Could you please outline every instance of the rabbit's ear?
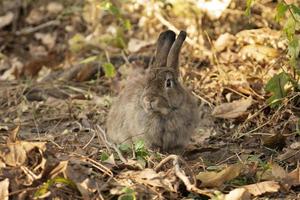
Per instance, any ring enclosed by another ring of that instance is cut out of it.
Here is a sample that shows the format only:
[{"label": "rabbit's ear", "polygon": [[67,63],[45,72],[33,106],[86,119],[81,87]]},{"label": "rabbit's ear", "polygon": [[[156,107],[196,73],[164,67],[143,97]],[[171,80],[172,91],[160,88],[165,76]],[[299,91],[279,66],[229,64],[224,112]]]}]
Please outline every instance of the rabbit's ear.
[{"label": "rabbit's ear", "polygon": [[178,70],[179,58],[179,54],[183,43],[186,37],[187,33],[184,31],[180,31],[180,32],[176,40],[172,46],[167,59],[167,67],[171,67],[176,69],[176,71]]},{"label": "rabbit's ear", "polygon": [[166,31],[161,33],[159,36],[157,43],[156,53],[155,58],[155,62],[154,67],[161,67],[166,66],[167,62],[167,59],[168,55],[173,43],[174,43],[176,36],[176,35],[173,31],[169,30]]}]

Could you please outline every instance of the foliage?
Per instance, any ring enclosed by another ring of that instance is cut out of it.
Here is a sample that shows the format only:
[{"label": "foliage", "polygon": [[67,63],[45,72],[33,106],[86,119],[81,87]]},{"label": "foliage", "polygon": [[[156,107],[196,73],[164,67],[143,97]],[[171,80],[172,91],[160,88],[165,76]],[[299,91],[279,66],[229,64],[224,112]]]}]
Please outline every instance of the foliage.
[{"label": "foliage", "polygon": [[[300,50],[299,37],[296,32],[300,29],[300,8],[295,5],[296,4],[290,3],[286,3],[289,1],[282,1],[277,4],[275,20],[278,22],[283,22],[284,24],[283,29],[283,33],[285,37],[288,41],[288,48],[287,55],[289,59],[289,64],[292,72],[282,72],[273,76],[268,82],[265,87],[266,91],[267,91],[273,94],[267,101],[271,107],[275,107],[279,105],[282,99],[288,95],[287,87],[290,83],[293,87],[294,91],[299,91],[299,82],[300,70],[298,60]],[[250,10],[252,0],[247,0],[247,10]]]},{"label": "foliage", "polygon": [[136,141],[135,141],[132,148],[131,147],[129,144],[123,143],[125,144],[120,144],[118,147],[121,151],[125,153],[130,153],[128,152],[134,151],[136,158],[142,166],[144,166],[146,165],[146,161],[149,154],[149,151],[147,149],[143,140],[138,140]]},{"label": "foliage", "polygon": [[125,194],[120,195],[118,198],[118,200],[136,200],[136,196],[134,190],[133,190],[130,188],[126,187],[122,189],[122,192]]},{"label": "foliage", "polygon": [[45,183],[35,192],[34,196],[37,198],[45,195],[49,192],[50,188],[51,187],[56,184],[63,184],[71,187],[72,188],[76,189],[77,188],[75,184],[75,183],[68,179],[61,177],[56,177],[54,178],[49,180]]}]

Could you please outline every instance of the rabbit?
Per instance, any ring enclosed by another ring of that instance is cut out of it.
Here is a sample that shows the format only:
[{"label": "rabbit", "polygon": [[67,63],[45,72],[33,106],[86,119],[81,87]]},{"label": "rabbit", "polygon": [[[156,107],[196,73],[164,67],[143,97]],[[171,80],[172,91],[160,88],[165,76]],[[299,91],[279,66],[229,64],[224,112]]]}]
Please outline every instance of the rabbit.
[{"label": "rabbit", "polygon": [[131,142],[139,139],[143,139],[147,147],[151,149],[157,149],[163,152],[180,152],[188,143],[192,134],[194,133],[197,127],[199,116],[198,106],[196,98],[183,86],[179,79],[179,54],[183,43],[187,35],[185,31],[181,31],[176,39],[176,35],[171,29],[161,33],[158,38],[154,62],[149,68],[144,75],[140,75],[128,81],[119,95],[113,103],[107,118],[107,135],[109,140],[115,143]]}]

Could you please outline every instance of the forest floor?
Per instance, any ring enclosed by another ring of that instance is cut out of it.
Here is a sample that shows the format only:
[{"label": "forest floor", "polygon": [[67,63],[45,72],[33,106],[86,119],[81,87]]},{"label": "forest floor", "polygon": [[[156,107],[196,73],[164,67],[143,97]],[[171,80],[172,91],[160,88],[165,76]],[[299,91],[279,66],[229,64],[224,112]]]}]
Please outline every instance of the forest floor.
[{"label": "forest floor", "polygon": [[[290,70],[289,61],[286,55],[287,43],[283,37],[281,26],[275,20],[276,3],[269,1],[253,5],[250,16],[245,15],[246,1],[232,1],[219,17],[211,16],[209,11],[203,12],[193,4],[183,1],[172,4],[161,1],[111,1],[66,1],[39,0],[35,1],[3,0],[0,4],[0,184],[0,199],[26,199],[39,198],[62,199],[247,199],[299,199],[300,171],[300,143],[298,93],[294,92],[275,109],[266,102],[271,95],[265,89],[268,80],[281,72]],[[180,57],[182,81],[198,99],[201,110],[201,122],[189,145],[182,155],[169,155],[151,151],[140,141],[130,146],[125,145],[113,146],[106,141],[106,118],[112,102],[131,73],[143,72],[152,60],[158,34],[167,29],[187,31],[188,36]]]}]

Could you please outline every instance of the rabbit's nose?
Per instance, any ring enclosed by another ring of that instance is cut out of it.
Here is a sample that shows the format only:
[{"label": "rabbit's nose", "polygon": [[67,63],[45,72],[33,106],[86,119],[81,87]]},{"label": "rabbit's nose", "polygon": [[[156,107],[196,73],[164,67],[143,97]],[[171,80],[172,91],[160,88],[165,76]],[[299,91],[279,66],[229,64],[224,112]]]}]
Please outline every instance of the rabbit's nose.
[{"label": "rabbit's nose", "polygon": [[143,100],[144,108],[146,113],[150,112],[148,111],[153,111],[160,112],[160,113],[165,115],[169,113],[169,110],[163,106],[161,102],[160,102],[158,98],[154,98],[144,97]]},{"label": "rabbit's nose", "polygon": [[144,97],[143,100],[144,107],[146,112],[149,112],[147,111],[152,110],[154,105],[153,104],[154,101],[148,97]]}]

